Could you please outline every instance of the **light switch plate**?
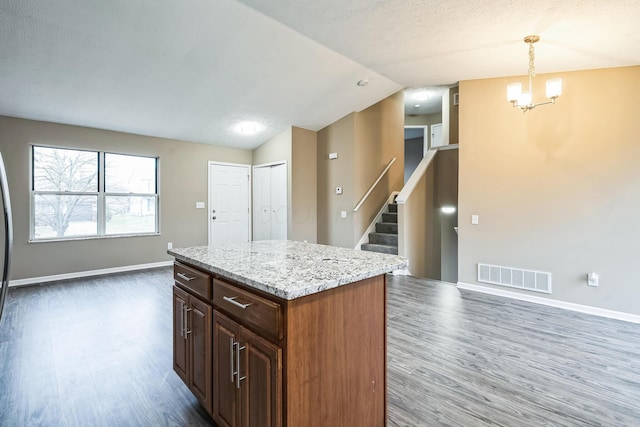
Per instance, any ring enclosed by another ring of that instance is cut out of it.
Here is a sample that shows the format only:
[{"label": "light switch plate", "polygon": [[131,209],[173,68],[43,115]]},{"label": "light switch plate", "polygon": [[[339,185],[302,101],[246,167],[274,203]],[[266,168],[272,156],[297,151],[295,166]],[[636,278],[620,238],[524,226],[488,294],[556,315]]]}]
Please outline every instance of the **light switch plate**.
[{"label": "light switch plate", "polygon": [[347,213],[346,211],[342,211],[340,212],[341,218],[347,218]]},{"label": "light switch plate", "polygon": [[203,202],[196,202],[196,209],[204,209],[205,207],[205,203]]},{"label": "light switch plate", "polygon": [[343,188],[341,187],[336,187],[335,191],[337,195],[342,195],[343,193]]},{"label": "light switch plate", "polygon": [[328,156],[330,160],[337,159],[338,159],[338,153],[336,152],[332,153],[328,153],[330,154]]},{"label": "light switch plate", "polygon": [[479,215],[472,215],[471,218],[471,223],[474,225],[478,225],[479,223]]}]

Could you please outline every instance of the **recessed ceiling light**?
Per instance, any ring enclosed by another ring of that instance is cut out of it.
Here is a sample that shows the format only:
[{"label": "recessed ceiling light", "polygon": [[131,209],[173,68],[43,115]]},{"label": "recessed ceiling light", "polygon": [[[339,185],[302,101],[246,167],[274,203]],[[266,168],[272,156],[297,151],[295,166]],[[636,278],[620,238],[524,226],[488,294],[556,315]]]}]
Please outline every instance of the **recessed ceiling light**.
[{"label": "recessed ceiling light", "polygon": [[452,214],[456,212],[456,208],[453,206],[442,206],[441,209],[442,213],[447,214]]},{"label": "recessed ceiling light", "polygon": [[427,91],[418,91],[420,92],[415,92],[413,95],[413,99],[417,100],[418,101],[425,101],[430,98],[431,94]]},{"label": "recessed ceiling light", "polygon": [[414,108],[420,108],[421,106],[421,104],[416,104],[415,103]]},{"label": "recessed ceiling light", "polygon": [[363,87],[367,86],[369,84],[368,80],[364,79],[360,80],[357,83],[358,86]]},{"label": "recessed ceiling light", "polygon": [[262,126],[258,123],[249,121],[245,121],[238,124],[235,128],[236,132],[237,132],[244,135],[250,135],[255,134],[261,130],[262,130]]}]

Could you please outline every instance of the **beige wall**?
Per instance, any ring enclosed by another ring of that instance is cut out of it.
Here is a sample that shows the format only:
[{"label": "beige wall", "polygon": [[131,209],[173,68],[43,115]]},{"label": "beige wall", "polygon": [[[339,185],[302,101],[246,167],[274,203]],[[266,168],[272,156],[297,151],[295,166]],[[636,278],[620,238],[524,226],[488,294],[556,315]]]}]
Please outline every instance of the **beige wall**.
[{"label": "beige wall", "polygon": [[[453,227],[457,226],[457,214],[442,214],[441,207],[446,205],[457,206],[458,192],[458,149],[440,149],[435,154],[433,159],[424,170],[424,165],[428,160],[428,156],[434,154],[432,149],[415,173],[425,170],[415,187],[404,203],[399,203],[399,254],[409,259],[409,268],[411,275],[452,282],[457,282],[457,235]],[[399,200],[405,196],[401,193]],[[409,183],[408,188],[413,184]]]},{"label": "beige wall", "polygon": [[[353,113],[318,132],[318,242],[338,246],[353,248],[391,192],[400,190],[403,185],[404,155],[404,145],[403,128],[404,124],[403,95],[400,91],[361,112]],[[389,171],[359,210],[354,214],[354,208],[393,157],[397,159]],[[338,152],[339,158],[335,160],[328,160],[328,154],[332,152]],[[336,195],[334,189],[339,186],[343,188],[343,195]],[[347,212],[347,218],[340,218],[340,211]]]},{"label": "beige wall", "polygon": [[[167,242],[173,242],[174,247],[194,246],[207,244],[207,209],[195,209],[196,201],[207,201],[207,162],[211,160],[225,162],[251,164],[251,151],[219,147],[87,128],[11,118],[0,116],[0,149],[5,160],[12,202],[14,225],[14,255],[11,274],[13,280],[172,260],[166,253]],[[73,241],[29,243],[29,204],[30,144],[113,151],[119,153],[159,157],[160,221],[161,236],[149,236],[97,239]]]},{"label": "beige wall", "polygon": [[439,278],[440,272],[439,257],[436,261],[435,252],[436,248],[431,241],[434,237],[435,225],[433,214],[435,207],[435,169],[433,161],[426,170],[413,191],[404,204],[398,204],[399,232],[399,255],[406,257],[409,262],[409,270],[412,275],[419,277]]},{"label": "beige wall", "polygon": [[292,128],[290,127],[282,132],[260,146],[253,151],[253,165],[257,165],[273,163],[283,161],[287,161],[290,171],[291,155],[291,150]]},{"label": "beige wall", "polygon": [[450,206],[457,207],[458,203],[458,184],[459,162],[457,149],[449,149],[447,150],[439,150],[436,160],[435,181],[436,189],[435,216],[438,230],[440,248],[439,252],[440,272],[440,280],[456,283],[458,278],[457,274],[458,264],[458,244],[457,234],[454,228],[458,223],[458,215],[457,211],[453,214],[446,214],[441,211],[442,206]]},{"label": "beige wall", "polygon": [[292,188],[291,231],[288,239],[301,241],[306,240],[313,243],[317,242],[317,188],[318,184],[317,177],[317,132],[294,127],[292,137]]},{"label": "beige wall", "polygon": [[453,104],[455,94],[459,93],[459,87],[448,88],[442,98],[442,118],[443,122],[442,131],[443,144],[448,145],[459,144],[459,107]]},{"label": "beige wall", "polygon": [[253,151],[253,161],[254,165],[266,164],[285,161],[287,165],[287,239],[292,240],[317,242],[317,198],[316,194],[317,182],[317,132],[295,127],[290,127],[285,130]]},{"label": "beige wall", "polygon": [[433,124],[442,123],[442,113],[442,112],[425,115],[406,115],[404,121],[405,126],[414,126],[429,125]]},{"label": "beige wall", "polygon": [[404,97],[403,92],[399,92],[356,114],[355,119],[355,133],[353,183],[356,197],[353,201],[352,210],[369,189],[392,159],[396,158],[395,162],[376,187],[359,210],[353,214],[353,241],[351,248],[358,242],[390,195],[394,191],[400,191],[404,185]]},{"label": "beige wall", "polygon": [[[354,147],[355,133],[355,113],[352,113],[318,132],[317,170],[318,184],[317,188],[318,222],[318,243],[344,247],[354,247],[353,237],[352,210],[355,205],[353,200],[357,197],[352,184],[353,180]],[[332,160],[328,160],[328,153],[338,152],[339,158]],[[343,186],[343,195],[336,195],[334,189],[338,186]],[[347,211],[348,217],[344,219],[340,217],[340,211]]]},{"label": "beige wall", "polygon": [[[637,258],[640,251],[640,146],[638,139],[640,132],[640,66],[632,67],[537,75],[534,81],[534,99],[544,100],[545,80],[554,76],[563,78],[563,94],[554,105],[541,106],[524,114],[507,103],[505,96],[507,84],[514,81],[525,81],[525,77],[492,79],[460,82],[460,97],[459,278],[461,282],[476,284],[477,262],[552,272],[553,276],[553,293],[549,298],[640,315],[640,287],[637,283]],[[600,273],[600,287],[587,287],[586,276],[591,270]],[[470,225],[471,214],[479,214],[479,225]]]}]

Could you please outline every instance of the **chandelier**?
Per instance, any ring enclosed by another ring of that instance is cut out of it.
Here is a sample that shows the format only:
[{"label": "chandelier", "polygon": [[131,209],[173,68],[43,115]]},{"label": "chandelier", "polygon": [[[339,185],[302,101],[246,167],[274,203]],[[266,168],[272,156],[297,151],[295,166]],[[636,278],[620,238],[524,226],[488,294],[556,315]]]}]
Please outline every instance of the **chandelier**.
[{"label": "chandelier", "polygon": [[522,92],[522,83],[512,83],[507,86],[507,100],[511,102],[513,107],[518,107],[525,113],[529,110],[531,110],[540,105],[555,104],[556,98],[560,96],[562,92],[562,80],[558,78],[547,80],[546,85],[546,97],[551,100],[545,102],[537,103],[533,103],[532,84],[532,80],[535,75],[535,67],[534,63],[535,57],[534,48],[534,44],[540,40],[539,35],[531,35],[524,38],[524,42],[529,45],[529,60],[528,79],[529,79],[527,91]]}]

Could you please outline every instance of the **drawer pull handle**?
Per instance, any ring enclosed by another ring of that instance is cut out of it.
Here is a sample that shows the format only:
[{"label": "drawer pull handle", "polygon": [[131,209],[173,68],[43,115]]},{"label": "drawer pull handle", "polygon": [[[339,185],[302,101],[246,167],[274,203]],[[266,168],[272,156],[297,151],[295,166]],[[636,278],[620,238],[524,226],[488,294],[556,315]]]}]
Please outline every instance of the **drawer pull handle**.
[{"label": "drawer pull handle", "polygon": [[188,282],[192,280],[197,279],[197,277],[189,277],[182,273],[178,272],[177,275],[180,278]]},{"label": "drawer pull handle", "polygon": [[187,313],[192,310],[186,306],[188,305],[182,303],[182,327],[181,336],[187,341],[187,337],[192,331],[188,329],[188,320]]},{"label": "drawer pull handle", "polygon": [[251,303],[243,304],[236,301],[237,296],[231,297],[223,296],[223,300],[228,302],[240,308],[245,309],[249,306],[253,304]]},{"label": "drawer pull handle", "polygon": [[234,366],[234,349],[235,345],[233,337],[230,337],[230,379],[231,383],[234,383],[234,377],[236,374]]},{"label": "drawer pull handle", "polygon": [[236,350],[236,388],[240,390],[240,383],[241,381],[246,379],[246,376],[244,376],[240,377],[240,351],[246,349],[246,345],[241,347],[239,342],[235,342]]}]

